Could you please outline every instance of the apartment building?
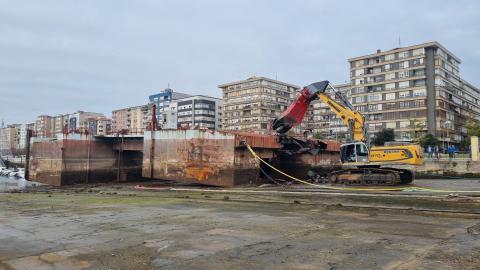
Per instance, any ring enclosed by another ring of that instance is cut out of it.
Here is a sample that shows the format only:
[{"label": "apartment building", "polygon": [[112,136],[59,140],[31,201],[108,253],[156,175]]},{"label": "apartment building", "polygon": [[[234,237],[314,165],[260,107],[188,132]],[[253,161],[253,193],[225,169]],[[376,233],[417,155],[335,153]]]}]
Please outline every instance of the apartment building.
[{"label": "apartment building", "polygon": [[110,134],[112,130],[112,120],[108,118],[104,117],[106,118],[102,118],[96,119],[96,135],[104,136]]},{"label": "apartment building", "polygon": [[66,116],[68,119],[68,131],[71,132],[89,132],[93,134],[97,134],[96,133],[94,129],[95,124],[92,124],[92,119],[106,118],[105,117],[105,115],[101,113],[89,112],[81,111],[77,111],[77,112],[69,114]]},{"label": "apartment building", "polygon": [[41,116],[37,116],[35,123],[35,133],[37,137],[41,137],[45,138],[50,137],[54,137],[55,132],[54,131],[54,120],[52,116],[46,115],[39,115]]},{"label": "apartment building", "polygon": [[[328,106],[319,99],[312,101],[305,115],[304,120],[300,126],[300,131],[308,131],[315,135],[319,134],[321,138],[338,140],[343,141],[348,139],[349,135],[349,131],[347,127],[340,118],[339,119]],[[345,83],[343,84],[332,85],[340,94],[351,102],[351,83]],[[330,95],[334,99],[341,102],[335,94],[333,90],[330,87],[326,89],[326,93]]]},{"label": "apartment building", "polygon": [[257,133],[265,133],[269,132],[271,121],[287,108],[293,100],[296,92],[301,88],[295,85],[263,77],[257,77],[253,76],[245,80],[219,85],[219,87],[222,91],[223,95],[223,130],[236,130],[251,131]]},{"label": "apartment building", "polygon": [[149,96],[149,100],[150,104],[155,104],[156,106],[156,111],[157,109],[156,116],[157,120],[159,124],[165,123],[166,119],[163,119],[164,115],[163,113],[169,110],[170,108],[169,106],[172,101],[184,98],[190,97],[192,95],[176,92],[169,88],[166,89],[156,94],[152,95]]},{"label": "apartment building", "polygon": [[118,132],[124,130],[130,133],[137,133],[139,134],[144,132],[149,122],[149,105],[142,105],[140,106],[129,107],[113,111],[112,112],[112,117],[111,128],[113,132]]},{"label": "apartment building", "polygon": [[430,42],[421,44],[389,50],[383,52],[379,50],[375,53],[348,59],[350,65],[351,87],[351,95],[353,106],[365,115],[368,125],[368,132],[372,134],[384,128],[393,128],[397,140],[410,141],[427,133],[433,134],[445,143],[457,143],[467,138],[466,122],[468,117],[480,119],[480,90],[467,82],[460,77],[459,67],[461,60],[438,42]]},{"label": "apartment building", "polygon": [[93,123],[100,119],[106,118],[104,114],[100,113],[80,111],[66,114],[61,114],[53,116],[45,115],[38,116],[35,123],[35,133],[37,137],[55,137],[56,134],[67,132],[88,132],[92,134],[96,135],[96,128]]},{"label": "apartment building", "polygon": [[34,123],[31,123],[27,124],[22,124],[16,125],[16,131],[17,133],[16,138],[17,136],[16,147],[18,149],[24,149],[26,148],[27,132],[28,130],[32,130],[33,131],[35,127],[34,128]]},{"label": "apartment building", "polygon": [[4,155],[11,154],[13,150],[15,150],[17,146],[18,139],[17,138],[17,131],[15,126],[13,125],[9,125],[6,127],[0,128],[0,155]]},{"label": "apartment building", "polygon": [[69,115],[67,114],[61,114],[53,116],[53,126],[54,134],[63,133],[68,130],[68,125]]},{"label": "apartment building", "polygon": [[223,101],[217,98],[202,95],[198,95],[176,100],[177,108],[177,128],[198,128],[215,129],[217,130],[222,129],[222,111]]}]

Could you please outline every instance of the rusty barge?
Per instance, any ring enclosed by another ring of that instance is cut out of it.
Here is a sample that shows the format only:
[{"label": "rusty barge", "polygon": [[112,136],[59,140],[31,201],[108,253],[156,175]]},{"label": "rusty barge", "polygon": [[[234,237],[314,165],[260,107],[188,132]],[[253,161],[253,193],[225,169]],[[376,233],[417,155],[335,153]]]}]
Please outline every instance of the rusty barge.
[{"label": "rusty barge", "polygon": [[187,183],[197,183],[214,186],[231,187],[242,185],[256,185],[269,182],[272,177],[277,179],[281,177],[265,167],[261,167],[244,145],[249,144],[259,156],[273,165],[299,178],[306,178],[309,169],[330,171],[339,165],[338,143],[331,141],[309,140],[298,138],[235,132],[204,130],[158,130],[156,131],[147,131],[141,136],[116,135],[118,136],[61,135],[55,139],[45,140],[36,140],[32,137],[28,170],[30,180],[57,186],[75,184],[148,180],[171,180]]}]

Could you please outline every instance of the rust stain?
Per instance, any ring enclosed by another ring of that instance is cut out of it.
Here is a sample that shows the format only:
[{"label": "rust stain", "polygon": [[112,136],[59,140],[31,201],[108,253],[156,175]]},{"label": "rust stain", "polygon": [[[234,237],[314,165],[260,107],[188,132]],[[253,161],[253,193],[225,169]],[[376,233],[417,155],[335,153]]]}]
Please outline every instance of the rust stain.
[{"label": "rust stain", "polygon": [[208,180],[209,176],[211,175],[218,174],[220,170],[211,167],[209,166],[187,166],[185,169],[186,176],[189,177],[193,178],[199,181],[203,181]]}]

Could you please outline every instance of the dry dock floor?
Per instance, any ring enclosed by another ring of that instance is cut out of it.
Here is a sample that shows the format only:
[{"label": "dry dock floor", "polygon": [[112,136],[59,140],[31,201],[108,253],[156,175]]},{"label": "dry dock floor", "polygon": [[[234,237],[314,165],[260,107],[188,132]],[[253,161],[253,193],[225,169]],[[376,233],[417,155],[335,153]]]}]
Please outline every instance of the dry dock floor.
[{"label": "dry dock floor", "polygon": [[[42,188],[25,193],[0,193],[0,269],[241,269],[480,269],[480,195],[411,193],[403,194],[384,192],[324,192],[301,187],[250,189],[230,189],[178,188],[173,190],[168,187],[154,191],[139,191],[128,185],[79,186],[66,188]],[[480,191],[480,180],[425,180],[417,183],[423,185]]]}]

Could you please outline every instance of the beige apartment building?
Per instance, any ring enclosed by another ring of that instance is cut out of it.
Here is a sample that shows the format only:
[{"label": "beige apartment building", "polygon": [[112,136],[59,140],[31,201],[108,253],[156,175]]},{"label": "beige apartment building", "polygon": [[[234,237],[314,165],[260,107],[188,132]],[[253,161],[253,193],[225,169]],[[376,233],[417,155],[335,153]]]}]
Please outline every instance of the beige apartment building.
[{"label": "beige apartment building", "polygon": [[365,115],[368,125],[370,135],[384,128],[394,128],[397,140],[410,141],[427,133],[436,135],[444,144],[457,143],[467,138],[466,122],[469,116],[479,120],[480,112],[480,90],[467,82],[460,77],[459,67],[461,60],[451,52],[437,42],[430,42],[421,44],[389,50],[383,52],[379,50],[375,53],[349,59],[351,82],[351,95],[353,106]]},{"label": "beige apartment building", "polygon": [[35,123],[35,135],[38,137],[53,137],[54,135],[54,120],[52,116],[46,115],[39,115],[41,116],[37,116]]},{"label": "beige apartment building", "polygon": [[18,140],[16,127],[12,125],[2,128],[0,128],[0,154],[11,154],[13,150],[15,150],[17,147]]},{"label": "beige apartment building", "polygon": [[223,93],[223,130],[251,131],[257,133],[265,133],[269,132],[271,121],[288,107],[295,97],[295,93],[301,88],[295,85],[263,77],[254,77],[245,80],[219,85]]},{"label": "beige apartment building", "polygon": [[112,111],[112,132],[118,132],[124,130],[128,131],[130,133],[137,133],[139,134],[144,132],[149,122],[149,106],[147,105],[138,106],[130,107]]},{"label": "beige apartment building", "polygon": [[80,111],[77,111],[73,113],[64,114],[60,114],[55,116],[43,115],[37,117],[35,124],[35,133],[37,137],[55,137],[56,134],[67,132],[88,132],[91,134],[97,135],[97,120],[106,118],[104,114],[100,113]]}]

